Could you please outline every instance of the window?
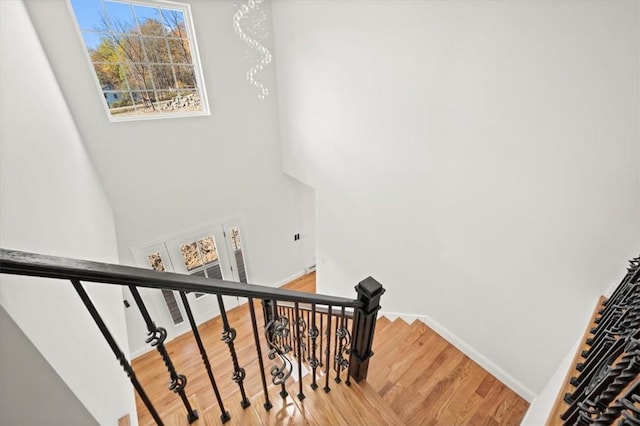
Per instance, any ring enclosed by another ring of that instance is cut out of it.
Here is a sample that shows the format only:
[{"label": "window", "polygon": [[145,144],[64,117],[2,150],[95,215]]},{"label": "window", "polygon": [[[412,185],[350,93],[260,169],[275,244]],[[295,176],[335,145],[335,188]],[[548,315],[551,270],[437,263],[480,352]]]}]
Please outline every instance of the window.
[{"label": "window", "polygon": [[[207,237],[181,245],[180,250],[184,264],[188,272],[193,275],[197,275],[208,278],[213,278],[222,279],[222,273],[218,258],[216,244],[213,236],[207,236]],[[203,293],[195,293],[195,297],[198,298],[205,296]]]},{"label": "window", "polygon": [[114,121],[208,114],[208,107],[198,55],[189,5],[165,1],[140,0],[132,1],[106,0],[69,0],[93,69],[109,118]]}]

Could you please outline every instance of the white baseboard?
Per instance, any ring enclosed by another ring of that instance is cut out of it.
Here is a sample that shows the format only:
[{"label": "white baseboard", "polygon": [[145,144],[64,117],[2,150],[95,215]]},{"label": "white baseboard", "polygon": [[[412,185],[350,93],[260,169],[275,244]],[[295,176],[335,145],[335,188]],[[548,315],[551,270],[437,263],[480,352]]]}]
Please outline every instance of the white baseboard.
[{"label": "white baseboard", "polygon": [[424,315],[379,311],[378,316],[384,316],[391,320],[401,318],[409,323],[418,320],[424,323],[442,337],[475,362],[523,398],[530,403],[534,401],[537,395],[527,387],[492,361],[479,352],[474,348],[431,317]]},{"label": "white baseboard", "polygon": [[147,346],[130,353],[129,358],[130,356],[130,360],[132,360],[136,358],[154,350],[155,350],[155,347]]}]

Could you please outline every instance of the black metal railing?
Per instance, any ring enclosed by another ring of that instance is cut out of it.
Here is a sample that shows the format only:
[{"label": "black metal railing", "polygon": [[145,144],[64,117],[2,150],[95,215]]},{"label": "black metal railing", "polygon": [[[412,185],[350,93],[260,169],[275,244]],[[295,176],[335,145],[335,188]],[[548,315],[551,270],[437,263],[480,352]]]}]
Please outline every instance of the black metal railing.
[{"label": "black metal railing", "polygon": [[[266,371],[269,372],[271,383],[278,388],[280,397],[288,398],[287,385],[295,369],[298,373],[297,396],[302,401],[305,397],[302,378],[307,372],[312,375],[309,387],[314,392],[318,387],[318,380],[325,378],[324,392],[330,392],[329,380],[332,373],[336,384],[342,383],[342,373],[346,371],[345,384],[350,386],[352,377],[356,382],[366,379],[367,374],[380,299],[385,289],[370,276],[356,286],[357,299],[350,299],[172,273],[9,250],[0,248],[0,273],[67,280],[71,282],[155,422],[163,425],[161,417],[137,378],[129,361],[118,345],[81,283],[90,282],[129,287],[148,330],[147,343],[156,349],[167,369],[169,377],[169,389],[179,396],[185,408],[188,422],[192,423],[200,417],[186,396],[188,379],[178,372],[165,346],[167,331],[153,321],[138,290],[139,287],[178,291],[186,313],[220,411],[220,418],[223,423],[230,419],[214,373],[216,366],[211,363],[192,313],[186,294],[191,291],[216,295],[222,321],[221,339],[228,345],[229,355],[233,365],[231,380],[237,384],[241,397],[241,408],[247,408],[251,403],[244,386],[246,374],[235,348],[235,341],[239,337],[227,315],[222,296],[247,297],[251,323],[251,335],[244,337],[254,341],[260,372],[265,411],[272,408]],[[254,300],[262,300],[263,328],[268,360],[264,360]]]},{"label": "black metal railing", "polygon": [[589,330],[590,336],[586,340],[587,349],[581,352],[582,361],[574,365],[576,374],[568,382],[574,389],[564,395],[564,401],[568,406],[560,416],[565,425],[588,425],[635,424],[640,424],[640,257],[631,260],[625,276],[610,298],[604,301],[594,320],[595,326]]}]

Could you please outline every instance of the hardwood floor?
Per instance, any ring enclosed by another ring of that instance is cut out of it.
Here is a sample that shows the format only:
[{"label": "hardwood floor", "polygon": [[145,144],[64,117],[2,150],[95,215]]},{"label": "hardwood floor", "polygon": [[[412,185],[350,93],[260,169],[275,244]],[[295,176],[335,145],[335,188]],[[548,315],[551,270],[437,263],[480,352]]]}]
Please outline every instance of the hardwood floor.
[{"label": "hardwood floor", "polygon": [[[235,342],[239,363],[248,373],[243,386],[253,405],[244,411],[240,406],[238,386],[230,379],[233,370],[228,347],[220,340],[222,325],[218,316],[199,327],[226,410],[231,413],[232,421],[225,424],[401,424],[452,425],[456,424],[487,425],[518,425],[529,405],[525,401],[421,322],[407,323],[400,319],[391,321],[383,317],[379,319],[374,340],[374,353],[366,382],[349,386],[331,381],[331,392],[325,394],[320,388],[314,392],[309,388],[310,376],[303,378],[307,398],[301,402],[295,396],[282,400],[273,384],[269,389],[269,397],[275,408],[268,412],[263,409],[264,397],[248,308],[248,303],[228,312],[228,319],[239,335]],[[186,333],[165,345],[178,372],[188,377],[186,393],[198,408],[201,418],[196,424],[203,425],[220,424],[220,412],[198,350],[191,333]],[[168,375],[159,354],[155,350],[133,360],[132,364],[137,376],[160,415],[167,424],[186,424],[180,397],[168,390]],[[283,287],[315,293],[315,273],[301,277]],[[137,395],[139,425],[153,424],[153,420]],[[267,373],[272,364],[266,357],[268,350],[263,334],[259,333]],[[258,301],[254,301],[259,328],[263,325],[262,310]],[[288,386],[290,395],[298,394],[298,384],[291,382]]]}]

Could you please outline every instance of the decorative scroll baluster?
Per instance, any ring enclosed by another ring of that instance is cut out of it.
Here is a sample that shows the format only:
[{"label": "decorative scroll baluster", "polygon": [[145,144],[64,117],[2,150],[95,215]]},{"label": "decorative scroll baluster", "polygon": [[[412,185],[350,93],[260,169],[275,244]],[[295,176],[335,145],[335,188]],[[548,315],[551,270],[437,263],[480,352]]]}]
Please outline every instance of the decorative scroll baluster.
[{"label": "decorative scroll baluster", "polygon": [[223,424],[229,420],[230,420],[230,414],[226,411],[218,388],[215,380],[209,359],[205,348],[204,347],[203,343],[188,300],[184,291],[180,291],[179,293],[187,315],[195,339],[204,365],[206,370],[220,410],[221,412],[220,419]]},{"label": "decorative scroll baluster", "polygon": [[301,347],[305,343],[301,341],[304,339],[304,334],[305,325],[302,319],[299,314],[299,305],[296,301],[294,311],[295,309],[296,333],[296,340],[298,355],[298,376],[299,388],[298,399],[301,401],[306,398],[303,392],[302,379],[302,365],[303,357]]},{"label": "decorative scroll baluster", "polygon": [[268,391],[267,387],[264,367],[262,355],[261,344],[258,333],[256,316],[253,302],[253,298],[249,297],[248,300],[253,332],[257,353],[261,377],[265,399],[264,408],[268,411],[273,407],[269,399]]},{"label": "decorative scroll baluster", "polygon": [[277,315],[278,310],[277,301],[273,301],[274,314],[273,318],[267,325],[265,329],[265,334],[270,350],[267,357],[271,360],[275,360],[277,355],[281,363],[280,365],[277,364],[271,367],[270,372],[274,386],[281,385],[281,390],[279,394],[282,398],[286,398],[288,395],[285,384],[292,372],[292,364],[286,355],[292,349],[287,343],[287,338],[290,333],[288,318],[283,315]]},{"label": "decorative scroll baluster", "polygon": [[166,330],[161,327],[157,327],[151,318],[136,287],[130,284],[129,288],[144,319],[147,326],[148,334],[147,343],[156,348],[162,358],[169,373],[171,381],[168,388],[179,395],[187,411],[187,418],[189,423],[196,421],[199,417],[195,409],[192,408],[184,390],[188,381],[185,376],[177,373],[167,350],[164,345],[167,334]]},{"label": "decorative scroll baluster", "polygon": [[[307,340],[306,345],[305,350],[306,348],[305,355],[305,362],[309,362],[310,358],[311,342],[311,338],[310,333],[306,333]],[[308,310],[305,312],[306,318],[306,327],[310,327],[311,322],[310,317],[310,313]]]},{"label": "decorative scroll baluster", "polygon": [[246,375],[245,370],[239,366],[237,355],[235,350],[234,341],[236,337],[236,330],[230,326],[226,313],[222,297],[219,293],[217,296],[221,316],[223,323],[223,331],[221,340],[225,342],[228,346],[233,363],[234,371],[232,374],[232,380],[238,384],[242,398],[241,402],[241,406],[244,410],[251,405],[249,400],[246,395],[243,382]]},{"label": "decorative scroll baluster", "polygon": [[316,370],[318,366],[318,359],[316,356],[316,341],[318,337],[319,333],[318,328],[316,326],[316,304],[312,304],[311,319],[311,326],[309,330],[309,336],[311,340],[311,349],[312,353],[309,359],[309,364],[312,370],[312,382],[310,386],[314,392],[318,387],[316,380]]},{"label": "decorative scroll baluster", "polygon": [[297,339],[300,347],[298,350],[299,356],[303,363],[305,362],[307,357],[308,347],[306,342],[307,334],[307,323],[304,318],[303,315],[299,314],[299,307],[295,309],[295,314],[293,314],[297,316],[297,325],[298,334],[299,338]]},{"label": "decorative scroll baluster", "polygon": [[640,271],[640,256],[629,261],[629,266],[627,269],[627,273],[610,298],[602,304],[606,307],[599,312],[602,314],[608,309],[609,304],[615,303],[619,300],[624,299],[624,295],[628,288],[628,284],[631,282],[637,282]]},{"label": "decorative scroll baluster", "polygon": [[636,413],[640,415],[639,409],[632,404],[640,402],[640,382],[638,382],[626,393],[624,397],[620,398],[615,404],[611,405],[594,420],[594,424],[598,426],[612,425],[616,419],[619,419],[623,411],[630,409],[631,410],[635,410]]},{"label": "decorative scroll baluster", "polygon": [[606,408],[624,388],[634,380],[640,371],[640,351],[637,350],[640,346],[640,342],[636,340],[631,340],[626,350],[626,352],[614,366],[608,370],[605,376],[591,391],[584,400],[575,402],[561,417],[567,426],[572,425],[579,419],[584,423],[586,419],[590,419],[595,415],[605,410]]},{"label": "decorative scroll baluster", "polygon": [[319,329],[320,333],[319,334],[320,340],[319,349],[320,353],[319,360],[319,366],[323,368],[323,359],[322,354],[323,354],[322,350],[323,344],[323,337],[324,333],[322,332],[323,328],[323,325],[324,315],[320,314],[320,325]]},{"label": "decorative scroll baluster", "polygon": [[125,355],[119,347],[116,341],[110,332],[79,280],[71,280],[76,291],[98,327],[121,366],[129,378],[133,386],[153,418],[157,425],[162,426],[164,425],[157,412],[143,388],[139,382],[132,368]]},{"label": "decorative scroll baluster", "polygon": [[330,357],[331,335],[331,321],[332,305],[328,305],[327,325],[326,338],[327,344],[326,342],[325,355],[326,355],[325,366],[326,370],[325,371],[325,386],[323,390],[327,393],[331,390],[329,386]]},{"label": "decorative scroll baluster", "polygon": [[[338,327],[338,319],[336,319],[336,341],[335,348],[337,348],[337,352],[334,359],[334,368],[336,372],[336,383],[341,383],[341,371],[348,368],[349,363],[348,356],[350,352],[351,338],[351,334],[345,326],[345,307],[341,307],[340,325]],[[350,385],[349,377],[347,374],[347,384]],[[347,355],[347,358],[346,358],[342,355]]]}]

